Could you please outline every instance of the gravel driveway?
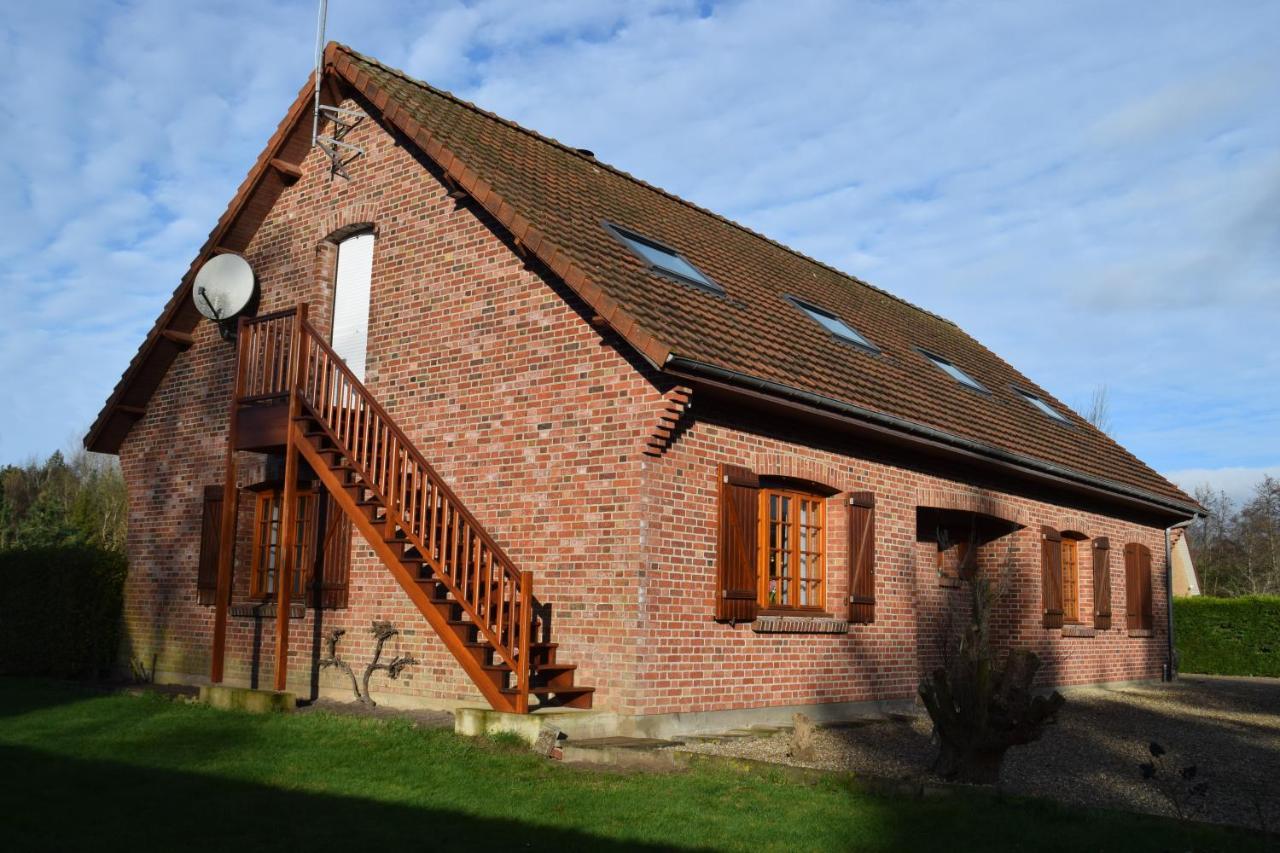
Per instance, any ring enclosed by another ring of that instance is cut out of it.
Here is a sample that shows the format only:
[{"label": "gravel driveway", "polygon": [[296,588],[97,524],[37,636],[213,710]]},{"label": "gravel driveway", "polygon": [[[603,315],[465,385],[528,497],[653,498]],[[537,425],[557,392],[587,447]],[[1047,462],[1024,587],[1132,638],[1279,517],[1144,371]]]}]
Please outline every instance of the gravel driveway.
[{"label": "gravel driveway", "polygon": [[[1002,789],[1011,793],[1045,797],[1078,804],[1171,814],[1173,808],[1141,776],[1137,765],[1149,759],[1148,744],[1156,740],[1170,752],[1163,758],[1169,769],[1195,763],[1198,781],[1208,782],[1208,793],[1190,814],[1198,819],[1258,827],[1260,810],[1272,832],[1280,829],[1280,679],[1248,679],[1184,676],[1176,683],[1071,689],[1057,725],[1051,726],[1039,742],[1009,751],[1002,773]],[[804,766],[900,778],[926,778],[935,752],[927,715],[914,719],[886,720],[820,730],[816,737],[818,758]],[[687,745],[681,749],[796,764],[787,755],[790,735],[785,732],[769,737]]]}]

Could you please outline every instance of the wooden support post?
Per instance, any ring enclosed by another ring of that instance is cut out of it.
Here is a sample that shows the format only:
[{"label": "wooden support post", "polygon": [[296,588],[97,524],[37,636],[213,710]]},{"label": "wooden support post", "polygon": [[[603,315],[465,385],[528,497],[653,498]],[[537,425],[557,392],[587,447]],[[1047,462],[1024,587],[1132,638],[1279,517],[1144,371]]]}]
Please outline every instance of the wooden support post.
[{"label": "wooden support post", "polygon": [[532,666],[529,659],[531,635],[533,624],[533,572],[522,570],[520,586],[520,613],[518,662],[519,670],[517,678],[518,690],[515,706],[516,713],[529,713],[529,683]]},{"label": "wooden support post", "polygon": [[297,420],[301,411],[299,387],[306,358],[305,352],[306,340],[302,327],[308,306],[304,303],[299,305],[294,319],[287,371],[289,387],[288,422],[286,432],[284,479],[280,522],[279,551],[277,556],[276,595],[277,599],[274,689],[281,692],[287,689],[290,607],[291,607],[298,520],[297,515],[298,492],[297,487],[299,461],[297,443],[301,438]]},{"label": "wooden support post", "polygon": [[223,682],[227,617],[229,607],[236,534],[237,490],[237,461],[236,456],[238,403],[243,391],[244,346],[247,337],[244,333],[245,317],[240,317],[238,321],[237,350],[232,391],[230,398],[224,478],[223,502],[219,546],[214,624],[210,676],[211,683],[217,684]]}]

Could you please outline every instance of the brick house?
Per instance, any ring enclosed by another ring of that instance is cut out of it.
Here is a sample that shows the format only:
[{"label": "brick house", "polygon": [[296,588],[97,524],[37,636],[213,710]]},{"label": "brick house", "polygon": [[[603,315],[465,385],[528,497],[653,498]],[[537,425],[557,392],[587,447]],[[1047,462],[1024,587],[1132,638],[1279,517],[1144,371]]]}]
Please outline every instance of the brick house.
[{"label": "brick house", "polygon": [[[390,621],[399,653],[416,659],[394,680],[375,681],[380,702],[409,706],[483,705],[518,713],[547,704],[610,711],[648,731],[669,730],[678,714],[757,710],[760,720],[806,705],[816,716],[840,716],[862,703],[910,702],[921,674],[938,663],[949,616],[963,606],[963,573],[1009,571],[1012,586],[999,607],[998,640],[1040,652],[1045,685],[1157,679],[1168,662],[1166,530],[1198,512],[1194,501],[950,322],[601,163],[593,155],[535,134],[336,44],[328,45],[319,92],[338,159],[312,144],[312,83],[299,94],[86,436],[89,449],[120,455],[130,504],[125,654],[166,679],[284,687],[303,695],[350,694],[343,674],[319,665],[330,630],[345,629],[341,650],[357,666],[370,656],[372,621]],[[225,252],[243,256],[255,270],[258,298],[232,328],[201,319],[191,285],[202,264]]]}]

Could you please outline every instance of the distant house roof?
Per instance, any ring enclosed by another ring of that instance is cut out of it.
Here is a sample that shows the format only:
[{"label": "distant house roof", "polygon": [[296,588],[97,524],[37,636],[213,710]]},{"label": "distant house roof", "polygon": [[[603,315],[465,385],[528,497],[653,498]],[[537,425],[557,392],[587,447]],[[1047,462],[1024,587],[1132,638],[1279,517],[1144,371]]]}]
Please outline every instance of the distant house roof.
[{"label": "distant house roof", "polygon": [[[362,97],[367,107],[409,137],[453,180],[496,218],[521,249],[541,259],[657,369],[704,367],[836,406],[991,455],[1072,476],[1189,512],[1197,508],[1195,501],[949,321],[596,160],[594,156],[528,130],[337,44],[326,51],[327,68]],[[255,170],[295,142],[283,123]],[[111,400],[85,443],[98,441],[111,414]],[[244,229],[231,209],[220,224],[225,236]],[[852,329],[868,346],[853,345],[841,327]],[[142,370],[146,344],[129,370]],[[233,206],[249,207],[244,186]],[[1037,318],[1028,317],[1027,335],[1035,338]],[[304,88],[289,115],[294,115],[310,88]],[[112,399],[128,391],[129,372]],[[202,255],[221,239],[216,229]],[[153,336],[165,329],[163,315]]]}]

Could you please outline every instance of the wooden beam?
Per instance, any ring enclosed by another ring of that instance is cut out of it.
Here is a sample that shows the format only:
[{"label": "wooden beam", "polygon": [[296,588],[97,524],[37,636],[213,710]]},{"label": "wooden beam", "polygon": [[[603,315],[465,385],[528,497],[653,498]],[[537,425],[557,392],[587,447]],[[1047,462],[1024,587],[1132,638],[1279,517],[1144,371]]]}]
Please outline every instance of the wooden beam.
[{"label": "wooden beam", "polygon": [[299,460],[298,443],[304,440],[297,422],[301,409],[299,390],[302,365],[307,361],[304,349],[308,342],[303,332],[303,325],[307,316],[307,304],[302,302],[298,307],[293,323],[292,338],[288,368],[289,396],[289,421],[286,434],[284,480],[280,520],[281,528],[276,581],[277,591],[276,643],[274,685],[276,691],[287,691],[290,608],[292,597],[297,529],[297,483]]},{"label": "wooden beam", "polygon": [[194,334],[183,332],[171,328],[167,328],[160,331],[161,337],[177,345],[183,350],[189,349],[194,343]]},{"label": "wooden beam", "polygon": [[122,404],[117,404],[116,409],[120,413],[137,417],[143,417],[146,413],[146,407]]},{"label": "wooden beam", "polygon": [[446,173],[441,175],[441,179],[446,187],[448,196],[456,201],[460,201],[468,197],[469,194],[449,175]]},{"label": "wooden beam", "polygon": [[236,447],[237,413],[239,398],[243,392],[246,335],[244,333],[245,319],[242,315],[238,320],[237,355],[232,393],[229,402],[227,443],[224,467],[223,509],[220,533],[214,626],[211,655],[210,681],[215,684],[223,682],[226,626],[231,593],[232,567],[234,556],[237,499],[237,466]]},{"label": "wooden beam", "polygon": [[292,184],[302,177],[302,169],[297,165],[288,162],[279,158],[272,158],[269,162],[271,167],[279,173],[284,179],[286,184]]},{"label": "wooden beam", "polygon": [[276,626],[274,690],[284,692],[287,688],[289,641],[289,620],[294,570],[294,552],[296,545],[297,482],[298,460],[297,442],[301,439],[297,425],[291,422],[288,426],[285,453],[284,481],[280,517],[280,550],[277,554],[276,593]]}]

